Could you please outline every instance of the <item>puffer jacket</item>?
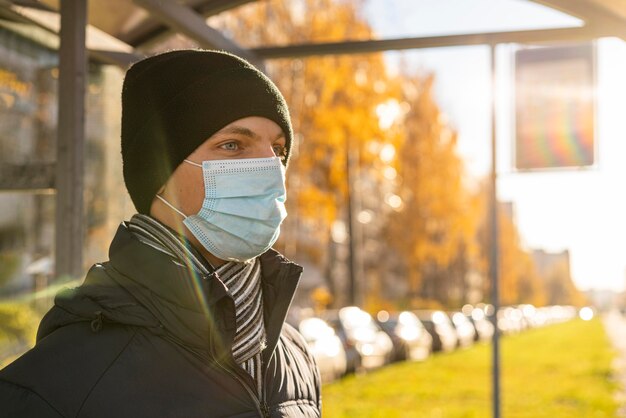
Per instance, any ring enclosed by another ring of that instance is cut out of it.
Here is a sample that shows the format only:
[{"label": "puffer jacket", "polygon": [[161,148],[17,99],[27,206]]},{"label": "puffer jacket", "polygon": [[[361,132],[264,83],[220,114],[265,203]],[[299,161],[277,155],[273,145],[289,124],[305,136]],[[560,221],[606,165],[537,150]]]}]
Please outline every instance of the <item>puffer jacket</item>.
[{"label": "puffer jacket", "polygon": [[231,352],[235,331],[235,315],[234,302],[221,281],[212,276],[196,277],[185,267],[165,254],[141,242],[122,223],[110,247],[109,262],[93,266],[81,286],[61,292],[55,299],[55,305],[46,315],[39,327],[36,346],[0,372],[0,417],[135,417],[318,417],[322,414],[319,373],[302,337],[284,321],[303,269],[272,250],[261,256],[264,311],[268,344],[263,352],[264,380],[262,395],[258,395],[252,377],[234,362]]}]

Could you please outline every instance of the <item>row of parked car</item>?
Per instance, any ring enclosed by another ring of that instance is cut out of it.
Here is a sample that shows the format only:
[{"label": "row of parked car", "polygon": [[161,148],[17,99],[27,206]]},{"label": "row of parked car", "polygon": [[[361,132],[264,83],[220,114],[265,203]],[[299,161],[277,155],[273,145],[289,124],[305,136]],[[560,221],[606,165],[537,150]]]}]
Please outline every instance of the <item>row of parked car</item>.
[{"label": "row of parked car", "polygon": [[[380,311],[374,316],[355,306],[345,307],[338,310],[326,311],[317,316],[304,315],[301,319],[292,320],[306,340],[317,361],[324,382],[332,381],[346,374],[374,369],[395,361],[423,361],[435,352],[446,352],[470,346],[476,342],[490,340],[495,332],[491,317],[494,311],[493,305],[479,304],[475,306],[467,305],[457,311],[423,310],[394,312]],[[532,328],[573,319],[577,314],[576,308],[567,306],[554,306],[537,308],[531,305],[521,305],[501,308],[498,312],[498,328],[501,334],[516,333],[528,328]]]}]

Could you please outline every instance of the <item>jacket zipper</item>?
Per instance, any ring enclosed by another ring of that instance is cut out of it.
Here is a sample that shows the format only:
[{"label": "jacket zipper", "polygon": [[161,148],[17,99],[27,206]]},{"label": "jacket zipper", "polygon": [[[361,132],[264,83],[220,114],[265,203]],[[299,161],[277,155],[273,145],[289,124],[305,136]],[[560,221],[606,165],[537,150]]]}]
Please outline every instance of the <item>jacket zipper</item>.
[{"label": "jacket zipper", "polygon": [[[210,343],[211,358],[207,358],[199,352],[185,345],[182,341],[167,332],[165,336],[173,342],[195,355],[203,361],[212,362],[218,366],[237,381],[246,391],[255,404],[255,407],[260,416],[264,418],[270,418],[269,409],[265,402],[260,399],[249,387],[242,378],[238,375],[236,371],[227,367],[218,361],[212,345]],[[266,393],[262,389],[263,394]]]},{"label": "jacket zipper", "polygon": [[[245,381],[238,376],[236,371],[232,371],[218,361],[214,349],[212,342],[210,348],[214,361],[217,364],[224,370],[235,378],[246,390],[254,402],[261,417],[266,418],[270,418],[270,410],[266,398],[266,381],[268,370],[268,366],[267,368],[263,361],[261,366],[263,370],[262,374],[261,391],[261,396],[259,397],[245,382]],[[279,279],[288,274],[289,268],[282,268],[279,274]]]},{"label": "jacket zipper", "polygon": [[253,401],[258,412],[261,417],[265,418],[269,418],[269,412],[266,404],[259,397],[249,386],[238,374],[237,369],[232,369],[221,363],[218,359],[218,357],[211,339],[209,346],[212,356],[213,362],[230,375],[244,388],[250,397]]},{"label": "jacket zipper", "polygon": [[[261,398],[263,414],[263,418],[270,418],[269,406],[268,406],[266,398],[266,384],[268,368],[262,360],[261,365],[263,372],[261,384]],[[262,359],[262,354],[261,357]]]},{"label": "jacket zipper", "polygon": [[[232,370],[217,360],[217,356],[211,338],[209,348],[213,362],[236,380],[246,391],[254,403],[258,413],[263,418],[270,418],[270,411],[267,403],[265,385],[268,369],[264,363],[262,362],[263,373],[261,385],[261,396],[255,393],[238,374],[236,370]],[[282,268],[279,274],[279,279],[288,274],[289,268]],[[203,356],[196,353],[191,349],[190,351],[202,358]],[[184,347],[186,346],[181,342],[178,343]],[[178,338],[172,338],[176,340]]]},{"label": "jacket zipper", "polygon": [[213,361],[221,368],[230,375],[238,382],[243,386],[246,391],[255,404],[257,411],[261,417],[265,418],[269,418],[269,411],[267,406],[265,402],[260,399],[238,375],[236,371],[233,371],[227,367],[223,365],[215,359]]}]

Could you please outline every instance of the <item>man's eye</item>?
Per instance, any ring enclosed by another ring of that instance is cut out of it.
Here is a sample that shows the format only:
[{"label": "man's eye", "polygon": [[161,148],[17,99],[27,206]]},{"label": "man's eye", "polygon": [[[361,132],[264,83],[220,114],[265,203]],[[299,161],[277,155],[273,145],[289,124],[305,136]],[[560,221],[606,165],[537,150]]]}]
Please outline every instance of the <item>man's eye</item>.
[{"label": "man's eye", "polygon": [[235,142],[228,142],[220,145],[221,148],[229,151],[233,151],[238,150],[239,147],[237,143]]}]

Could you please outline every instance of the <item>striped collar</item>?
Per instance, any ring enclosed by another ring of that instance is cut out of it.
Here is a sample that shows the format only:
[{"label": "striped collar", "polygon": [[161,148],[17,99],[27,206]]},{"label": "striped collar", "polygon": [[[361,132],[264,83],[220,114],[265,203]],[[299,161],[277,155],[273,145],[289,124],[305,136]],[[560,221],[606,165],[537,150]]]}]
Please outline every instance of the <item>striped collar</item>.
[{"label": "striped collar", "polygon": [[143,214],[135,214],[128,223],[130,231],[143,243],[169,255],[171,257],[185,264],[193,270],[203,275],[208,275],[216,270],[193,246],[183,235],[175,231],[154,218]]},{"label": "striped collar", "polygon": [[190,244],[188,240],[173,230],[152,217],[141,214],[135,214],[128,224],[131,232],[143,243],[166,254],[176,261],[183,263],[203,276],[213,272],[216,277],[223,282],[234,301],[236,318],[236,331],[232,348],[234,360],[253,376],[259,385],[260,374],[261,354],[266,345],[266,333],[264,324],[260,261],[256,258],[244,263],[231,261],[223,264],[216,269]]}]

